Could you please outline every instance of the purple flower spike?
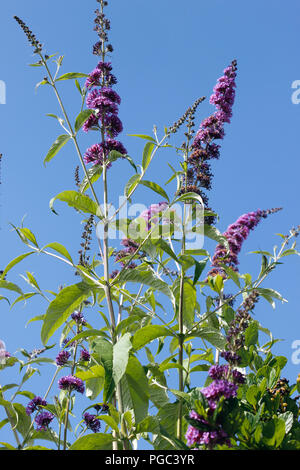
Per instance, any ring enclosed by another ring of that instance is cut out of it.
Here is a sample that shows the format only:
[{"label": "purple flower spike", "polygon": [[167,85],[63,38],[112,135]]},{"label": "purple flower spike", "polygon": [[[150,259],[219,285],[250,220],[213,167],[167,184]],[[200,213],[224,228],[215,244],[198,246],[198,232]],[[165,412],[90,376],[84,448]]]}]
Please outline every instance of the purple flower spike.
[{"label": "purple flower spike", "polygon": [[58,383],[60,389],[62,390],[75,391],[79,393],[83,394],[85,389],[83,381],[75,376],[70,375],[61,378]]},{"label": "purple flower spike", "polygon": [[95,417],[97,416],[87,413],[89,412],[85,412],[83,417],[86,425],[88,429],[92,430],[95,433],[99,432],[101,425],[100,420]]},{"label": "purple flower spike", "polygon": [[101,84],[102,73],[101,72],[98,68],[95,68],[89,75],[85,83],[85,87],[86,89],[90,89],[94,87],[95,86],[100,86]]},{"label": "purple flower spike", "polygon": [[[117,92],[111,88],[118,82],[116,78],[112,73],[112,63],[104,61],[105,53],[114,51],[112,45],[107,43],[108,37],[107,33],[110,29],[110,22],[105,16],[102,10],[96,9],[95,30],[100,38],[93,47],[93,55],[101,56],[103,60],[99,62],[95,69],[88,75],[85,83],[85,87],[88,92],[86,100],[86,104],[89,109],[95,110],[95,115],[90,116],[83,125],[83,130],[87,133],[90,129],[97,128],[101,129],[102,138],[102,142],[94,145],[87,150],[84,157],[86,163],[99,164],[103,165],[105,159],[111,150],[115,150],[124,155],[128,153],[122,143],[114,140],[123,130],[123,125],[118,115],[118,107],[121,103],[121,99]],[[107,164],[106,168],[111,166]]]},{"label": "purple flower spike", "polygon": [[80,354],[80,360],[85,361],[83,362],[88,362],[90,359],[90,354],[87,350],[83,349]]},{"label": "purple flower spike", "polygon": [[[113,139],[108,139],[104,144],[102,143],[92,145],[85,153],[84,158],[85,162],[88,163],[93,162],[91,163],[103,165],[104,160],[109,154],[113,150],[117,151],[123,155],[126,155],[127,151],[120,141],[119,142]],[[111,163],[107,163],[107,168],[111,167]]]},{"label": "purple flower spike", "polygon": [[91,128],[97,127],[95,128],[99,127],[99,118],[97,117],[93,114],[91,114],[91,115],[85,122],[82,127],[84,132],[88,132]]},{"label": "purple flower spike", "polygon": [[35,396],[28,404],[26,408],[26,413],[27,415],[31,415],[33,413],[41,406],[46,406],[47,404],[48,403],[39,396]]},{"label": "purple flower spike", "polygon": [[86,323],[86,321],[84,317],[80,311],[76,311],[72,313],[71,318],[79,325],[85,325]]},{"label": "purple flower spike", "polygon": [[116,114],[118,110],[117,104],[109,98],[103,94],[101,90],[95,89],[88,94],[86,101],[87,107],[91,109],[96,109],[98,112],[100,116],[105,115],[108,113]]},{"label": "purple flower spike", "polygon": [[66,351],[67,350],[64,350],[60,351],[56,358],[56,361],[55,361],[58,366],[64,366],[68,361],[70,357],[70,352]]},{"label": "purple flower spike", "polygon": [[[219,444],[220,445],[225,444],[229,447],[231,446],[230,439],[229,441],[228,436],[221,426],[217,425],[215,429],[208,431],[202,431],[190,425],[189,424],[187,432],[185,436],[187,440],[187,444],[190,448],[195,445],[205,445],[210,449]],[[190,417],[202,424],[209,424],[205,420],[194,411],[192,410],[190,413]]]},{"label": "purple flower spike", "polygon": [[224,278],[225,274],[220,264],[224,264],[236,270],[239,263],[238,259],[238,255],[241,250],[243,242],[246,240],[251,230],[253,230],[263,218],[265,218],[270,214],[274,213],[280,210],[280,208],[274,208],[276,209],[264,210],[266,211],[259,210],[245,214],[238,218],[237,221],[229,226],[223,235],[227,238],[229,246],[229,254],[223,245],[217,245],[212,261],[212,268],[208,274],[212,276],[220,273]]},{"label": "purple flower spike", "polygon": [[46,431],[54,418],[54,415],[51,413],[47,411],[42,411],[35,417],[35,421],[37,425],[37,430],[40,431]]}]

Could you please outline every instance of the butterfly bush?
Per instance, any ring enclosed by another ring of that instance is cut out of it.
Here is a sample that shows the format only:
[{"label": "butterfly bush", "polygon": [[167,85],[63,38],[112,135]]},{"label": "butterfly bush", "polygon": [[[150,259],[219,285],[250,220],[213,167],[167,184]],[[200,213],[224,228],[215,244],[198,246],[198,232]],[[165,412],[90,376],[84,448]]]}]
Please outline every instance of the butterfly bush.
[{"label": "butterfly bush", "polygon": [[[273,269],[281,269],[286,256],[298,254],[296,246],[300,225],[279,236],[281,241],[272,251],[256,250],[261,259],[258,273],[241,272],[240,261],[246,241],[256,243],[251,234],[262,220],[277,214],[280,208],[262,210],[249,207],[223,232],[216,226],[223,223],[222,216],[211,209],[208,195],[213,189],[213,171],[215,163],[221,156],[221,142],[230,131],[234,135],[233,113],[237,86],[237,61],[233,60],[220,75],[207,104],[214,111],[208,116],[202,112],[203,90],[195,90],[199,96],[174,123],[162,129],[154,126],[152,135],[130,133],[130,137],[143,144],[141,155],[130,156],[130,145],[119,140],[125,126],[120,117],[121,98],[117,90],[117,79],[113,72],[113,48],[109,38],[111,23],[106,14],[108,1],[96,0],[94,28],[97,38],[90,51],[97,60],[90,72],[61,72],[64,57],[50,54],[22,19],[15,17],[38,59],[33,65],[44,76],[38,85],[54,91],[62,116],[55,116],[65,132],[57,137],[44,160],[45,164],[60,165],[52,159],[67,145],[73,145],[76,161],[74,189],[68,188],[50,200],[50,208],[54,214],[57,200],[68,205],[82,225],[78,254],[58,242],[44,241],[40,246],[34,233],[22,224],[12,226],[27,250],[16,257],[0,272],[1,287],[17,297],[11,303],[30,302],[32,296],[39,296],[41,313],[30,321],[41,321],[41,347],[38,343],[31,352],[21,348],[14,354],[7,351],[4,341],[0,340],[0,372],[7,368],[16,373],[16,380],[4,383],[1,375],[0,400],[0,429],[10,435],[12,443],[0,442],[4,449],[33,450],[37,449],[127,451],[151,446],[155,450],[195,452],[205,450],[300,450],[299,412],[300,375],[293,384],[282,374],[287,358],[273,354],[272,347],[277,341],[260,322],[260,312],[255,310],[262,297],[274,307],[277,300],[285,302],[281,294],[266,284]],[[43,270],[48,270],[47,258],[67,266],[75,280],[68,285],[57,269],[58,285],[42,290],[35,276],[29,270],[23,276],[33,291],[25,292],[15,282],[12,270],[36,254],[43,255]],[[74,85],[80,94],[76,116],[70,114],[60,88],[61,80]],[[144,191],[153,198],[134,216],[124,215],[124,208],[147,197]],[[149,169],[159,153],[159,169],[153,182],[149,178]],[[192,249],[187,246],[188,238],[200,234],[204,239],[203,246],[198,240]],[[163,153],[166,148],[180,158],[168,164]],[[132,173],[128,181],[123,181],[123,166],[129,163]],[[111,204],[110,195],[124,194],[117,208]],[[43,384],[30,381],[36,370],[41,374]],[[113,164],[119,175],[117,184],[110,169]],[[87,134],[96,136],[87,149]],[[215,187],[216,199],[223,191]],[[4,325],[0,335],[6,342]],[[213,243],[212,254],[207,250]],[[225,165],[233,165],[229,158]],[[267,220],[262,229],[267,230]]]}]

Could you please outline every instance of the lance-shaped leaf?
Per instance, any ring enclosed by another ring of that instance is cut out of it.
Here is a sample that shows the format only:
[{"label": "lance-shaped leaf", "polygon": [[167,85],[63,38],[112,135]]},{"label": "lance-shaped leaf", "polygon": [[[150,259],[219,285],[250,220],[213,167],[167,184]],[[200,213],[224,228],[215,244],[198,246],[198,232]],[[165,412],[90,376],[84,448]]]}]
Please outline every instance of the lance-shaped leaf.
[{"label": "lance-shaped leaf", "polygon": [[91,287],[82,282],[77,284],[69,286],[61,290],[54,300],[50,304],[45,315],[41,332],[41,337],[43,344],[46,344],[59,327],[63,324],[80,304],[91,295]]},{"label": "lance-shaped leaf", "polygon": [[163,238],[158,238],[160,239],[153,240],[154,245],[158,247],[163,251],[166,253],[173,259],[177,262],[179,262],[179,261],[176,255],[170,246]]},{"label": "lance-shaped leaf", "polygon": [[62,244],[55,242],[54,242],[45,246],[42,250],[49,248],[64,256],[67,259],[73,264],[73,261],[71,256],[67,250]]},{"label": "lance-shaped leaf", "polygon": [[256,321],[251,321],[250,325],[249,325],[245,331],[245,345],[248,347],[257,343],[259,335],[259,323]]},{"label": "lance-shaped leaf", "polygon": [[199,261],[198,262],[195,258],[194,260],[195,264],[195,270],[194,274],[193,285],[195,285],[200,277],[202,273],[206,266],[208,259],[207,257],[207,259]]},{"label": "lance-shaped leaf", "polygon": [[75,131],[78,132],[89,117],[93,114],[93,110],[88,109],[84,109],[77,117],[75,123]]},{"label": "lance-shaped leaf", "polygon": [[92,214],[98,217],[102,216],[101,215],[101,211],[99,206],[91,199],[86,195],[85,195],[73,190],[65,191],[52,198],[49,205],[51,210],[56,214],[57,214],[53,207],[55,200],[59,200],[65,202],[70,206],[82,212]]},{"label": "lance-shaped leaf", "polygon": [[144,148],[143,154],[142,165],[143,170],[145,171],[148,167],[151,161],[151,158],[153,150],[155,146],[155,144],[151,142],[147,142]]},{"label": "lance-shaped leaf", "polygon": [[273,289],[267,288],[256,288],[256,289],[262,297],[263,296],[266,300],[273,299],[277,299],[281,301],[282,303],[288,301],[284,298],[282,296],[280,293]]},{"label": "lance-shaped leaf", "polygon": [[177,203],[178,202],[183,202],[190,203],[191,201],[198,202],[204,209],[204,204],[202,199],[200,195],[196,193],[192,192],[189,192],[182,195],[177,198],[176,199],[173,204]]},{"label": "lance-shaped leaf", "polygon": [[147,135],[135,134],[127,134],[130,136],[140,138],[146,140],[148,140],[155,143],[156,145],[156,140],[152,137]]},{"label": "lance-shaped leaf", "polygon": [[3,271],[3,272],[0,278],[1,279],[3,280],[7,273],[17,264],[30,255],[34,253],[33,251],[21,255],[17,257],[8,264]]},{"label": "lance-shaped leaf", "polygon": [[[191,328],[194,322],[196,303],[197,302],[196,295],[196,290],[193,284],[188,278],[184,280],[183,288],[182,311],[183,324],[188,328]],[[179,310],[181,292],[180,285],[180,279],[178,278],[174,284],[174,293],[176,304]],[[177,310],[177,314],[179,313]]]},{"label": "lance-shaped leaf", "polygon": [[101,363],[104,368],[105,372],[105,379],[103,395],[103,400],[104,402],[108,401],[112,394],[114,389],[113,370],[113,346],[110,342],[103,338],[98,338],[93,340],[91,344],[92,351],[96,354],[96,360]]},{"label": "lance-shaped leaf", "polygon": [[84,73],[78,73],[74,72],[72,73],[73,72],[64,74],[55,80],[56,81],[61,81],[65,80],[76,79],[81,78],[88,77],[88,75]]},{"label": "lance-shaped leaf", "polygon": [[67,134],[62,134],[64,135],[59,136],[54,143],[50,149],[47,155],[44,160],[44,164],[45,164],[51,160],[60,150],[71,138],[71,136]]},{"label": "lance-shaped leaf", "polygon": [[127,269],[123,270],[118,278],[118,283],[133,282],[133,283],[144,284],[153,288],[153,289],[161,292],[168,296],[172,301],[174,297],[167,283],[158,278],[149,268],[145,267],[138,267],[134,269]]},{"label": "lance-shaped leaf", "polygon": [[0,283],[0,288],[1,288],[16,292],[22,295],[23,295],[23,292],[20,287],[13,283],[9,282],[5,280],[1,280]]},{"label": "lance-shaped leaf", "polygon": [[174,336],[172,331],[160,325],[149,325],[143,328],[142,328],[135,333],[132,340],[132,345],[135,350],[138,350],[148,344],[155,339],[160,338],[158,337]]},{"label": "lance-shaped leaf", "polygon": [[204,235],[211,239],[216,241],[220,244],[226,247],[227,250],[229,250],[229,246],[227,238],[223,235],[222,235],[220,231],[213,226],[212,226],[205,224],[203,227],[203,231]]},{"label": "lance-shaped leaf", "polygon": [[124,194],[126,197],[130,197],[130,196],[135,189],[138,184],[139,184],[141,177],[141,175],[139,174],[134,174],[129,180],[126,185],[124,190]]},{"label": "lance-shaped leaf", "polygon": [[159,185],[158,184],[151,181],[149,181],[141,180],[140,183],[141,184],[147,187],[163,197],[164,198],[169,202],[169,198],[165,190]]},{"label": "lance-shaped leaf", "polygon": [[149,389],[147,377],[144,369],[136,357],[130,355],[125,373],[121,380],[124,411],[132,409],[134,410],[135,420],[136,424],[140,422],[148,416],[149,400]]},{"label": "lance-shaped leaf", "polygon": [[126,160],[127,160],[137,173],[137,168],[133,160],[129,155],[125,154],[123,154],[115,150],[112,150],[109,154],[107,160],[107,161],[112,162],[113,162],[119,159]]},{"label": "lance-shaped leaf", "polygon": [[88,175],[89,179],[85,176],[82,181],[79,188],[80,193],[84,193],[89,187],[89,180],[92,184],[97,181],[102,174],[103,170],[103,166],[99,164],[94,165],[94,166],[87,170]]},{"label": "lance-shaped leaf", "polygon": [[215,347],[220,350],[221,350],[225,349],[226,341],[225,337],[217,330],[209,327],[202,327],[204,328],[200,328],[195,332],[194,332],[186,337],[186,339],[197,337],[201,338],[206,341],[207,341]]},{"label": "lance-shaped leaf", "polygon": [[126,370],[128,362],[129,356],[129,352],[132,347],[131,341],[131,337],[130,333],[126,333],[125,335],[121,337],[117,343],[113,347],[113,378],[116,386],[124,374]]},{"label": "lance-shaped leaf", "polygon": [[111,434],[101,433],[97,433],[93,434],[90,434],[82,437],[76,440],[69,449],[74,451],[78,450],[82,451],[83,450],[97,451],[102,450],[112,450],[113,437]]}]

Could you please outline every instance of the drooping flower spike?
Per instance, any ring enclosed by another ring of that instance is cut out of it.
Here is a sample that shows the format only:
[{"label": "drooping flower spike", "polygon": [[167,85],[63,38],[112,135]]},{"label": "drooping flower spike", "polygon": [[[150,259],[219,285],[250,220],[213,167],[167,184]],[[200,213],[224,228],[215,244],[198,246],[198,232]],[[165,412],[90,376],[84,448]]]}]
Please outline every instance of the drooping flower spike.
[{"label": "drooping flower spike", "polygon": [[278,212],[282,208],[274,208],[276,209],[262,210],[246,213],[239,217],[235,223],[231,224],[223,234],[228,241],[229,247],[229,251],[221,244],[217,245],[212,261],[212,267],[207,276],[212,276],[219,274],[226,278],[224,270],[221,265],[224,264],[236,270],[239,263],[238,256],[241,250],[243,242],[246,240],[251,230],[255,228],[261,220],[271,214]]},{"label": "drooping flower spike", "polygon": [[[218,404],[221,398],[228,400],[237,396],[238,386],[245,383],[245,378],[242,373],[235,369],[232,370],[228,365],[214,365],[209,370],[209,376],[214,380],[206,387],[202,388],[201,392],[207,400],[209,408],[208,415],[212,415]],[[227,434],[219,423],[217,422],[212,426],[204,417],[192,410],[190,413],[190,417],[203,428],[208,430],[202,430],[192,425],[189,425],[186,435],[187,443],[188,446],[193,447],[199,445],[204,446],[209,449],[213,449],[216,445],[220,445],[224,444],[231,448],[231,444]]]},{"label": "drooping flower spike", "polygon": [[[83,130],[87,132],[92,129],[98,129],[101,131],[102,141],[91,146],[85,153],[84,158],[86,163],[98,164],[103,165],[111,151],[115,150],[123,155],[127,154],[127,151],[121,142],[114,139],[123,131],[123,125],[118,115],[121,99],[117,92],[111,88],[118,82],[116,78],[112,73],[112,67],[111,62],[105,61],[105,55],[113,50],[111,44],[107,44],[108,38],[107,31],[110,31],[110,23],[104,14],[103,7],[107,5],[107,2],[101,2],[101,10],[96,9],[95,28],[100,40],[94,45],[93,52],[96,56],[101,56],[101,60],[93,71],[88,76],[85,83],[85,87],[88,92],[86,100],[86,104],[89,109],[93,110],[93,114],[87,119],[83,126]],[[108,169],[111,164],[107,164]]]},{"label": "drooping flower spike", "polygon": [[[192,144],[192,151],[188,158],[188,168],[179,193],[194,192],[201,195],[205,208],[209,210],[208,203],[208,198],[204,191],[209,191],[211,189],[212,173],[210,167],[210,160],[219,158],[220,152],[220,145],[214,142],[224,138],[225,134],[224,128],[224,124],[230,122],[235,95],[237,63],[235,60],[224,70],[224,75],[219,79],[210,98],[210,103],[215,105],[216,109],[215,113],[203,120]],[[214,223],[215,219],[213,216],[207,216],[204,221],[209,224]]]}]

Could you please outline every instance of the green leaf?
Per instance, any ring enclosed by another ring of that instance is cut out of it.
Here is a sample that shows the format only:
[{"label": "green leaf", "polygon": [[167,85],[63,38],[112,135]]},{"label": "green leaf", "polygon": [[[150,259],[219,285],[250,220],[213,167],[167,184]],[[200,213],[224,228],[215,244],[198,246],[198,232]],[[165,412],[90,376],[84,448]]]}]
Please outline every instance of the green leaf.
[{"label": "green leaf", "polygon": [[55,80],[56,82],[59,81],[67,80],[72,79],[76,79],[81,78],[88,77],[88,74],[80,73],[68,73],[64,74]]},{"label": "green leaf", "polygon": [[148,140],[155,143],[156,145],[156,140],[152,137],[147,135],[137,134],[128,134],[128,136],[136,137],[146,140]]},{"label": "green leaf", "polygon": [[102,338],[98,338],[92,341],[91,347],[97,356],[97,361],[101,363],[105,370],[105,380],[103,396],[103,402],[107,402],[113,392],[114,387],[113,374],[113,348],[112,344],[108,341]]},{"label": "green leaf", "polygon": [[164,239],[160,238],[156,240],[153,240],[154,245],[158,247],[166,253],[173,259],[177,262],[179,262],[179,261],[176,255],[170,246]]},{"label": "green leaf", "polygon": [[149,400],[149,392],[148,381],[144,369],[136,357],[130,356],[128,362],[126,372],[121,381],[121,385],[125,403],[128,409],[134,408],[135,422],[139,423],[148,416]]},{"label": "green leaf", "polygon": [[133,191],[139,183],[140,181],[141,175],[137,174],[134,174],[129,180],[126,185],[124,191],[124,195],[129,198]]},{"label": "green leaf", "polygon": [[78,369],[76,371],[76,376],[84,381],[95,378],[103,378],[104,380],[105,374],[105,370],[103,366],[101,365],[97,365],[93,366],[88,368],[90,369],[86,370],[82,370]]},{"label": "green leaf", "polygon": [[145,186],[160,195],[164,198],[169,202],[170,201],[168,196],[165,190],[159,185],[158,184],[151,181],[140,180],[140,184]]},{"label": "green leaf", "polygon": [[200,261],[194,260],[195,264],[195,270],[194,274],[193,285],[195,286],[202,273],[206,266],[208,259]]},{"label": "green leaf", "polygon": [[67,259],[73,264],[74,264],[72,258],[66,248],[61,244],[56,242],[52,242],[54,243],[51,243],[42,248],[42,250],[45,250],[46,248],[50,248],[62,255]]},{"label": "green leaf", "polygon": [[38,244],[35,236],[30,229],[22,227],[23,228],[19,228],[18,231],[20,235],[24,242],[26,240],[32,243],[37,247],[38,247]]},{"label": "green leaf", "polygon": [[[195,311],[197,299],[197,295],[196,290],[191,280],[185,278],[183,288],[183,298],[182,309],[183,323],[187,328],[191,328],[193,326],[195,315]],[[177,316],[179,312],[180,298],[180,279],[178,278],[175,282],[174,291],[175,301],[178,308],[177,311]]]},{"label": "green leaf", "polygon": [[86,396],[91,400],[95,400],[101,392],[103,389],[105,382],[105,378],[95,377],[91,378],[86,380]]},{"label": "green leaf", "polygon": [[47,155],[44,160],[44,164],[45,164],[50,161],[71,138],[70,135],[64,134],[60,136],[59,136],[50,149]]},{"label": "green leaf", "polygon": [[228,278],[232,279],[235,284],[240,288],[241,287],[239,279],[239,277],[238,273],[231,268],[222,263],[220,263],[220,265],[223,269],[227,275],[228,277]]},{"label": "green leaf", "polygon": [[13,426],[15,426],[17,431],[24,437],[26,436],[29,430],[31,424],[31,420],[29,416],[26,413],[25,407],[22,405],[18,403],[14,403],[13,406],[15,413],[15,414],[11,416]]},{"label": "green leaf", "polygon": [[143,284],[147,285],[151,287],[155,290],[162,292],[170,298],[173,299],[172,293],[167,283],[158,278],[148,267],[141,266],[134,269],[129,269],[122,271],[118,279],[118,283],[132,282],[134,283]]},{"label": "green leaf", "polygon": [[136,172],[137,172],[137,168],[133,160],[129,155],[120,153],[120,152],[113,150],[109,153],[107,160],[110,162],[113,162],[119,159],[126,160],[129,162]]},{"label": "green leaf", "polygon": [[104,422],[114,430],[118,434],[119,434],[119,430],[117,422],[114,420],[112,416],[106,415],[108,416],[99,416],[99,419]]},{"label": "green leaf", "polygon": [[125,372],[127,367],[129,356],[129,352],[132,347],[131,341],[131,337],[130,333],[126,333],[125,335],[121,337],[118,341],[113,347],[113,378],[116,386],[118,384]]},{"label": "green leaf", "polygon": [[[160,409],[157,416],[160,422],[160,432],[156,436],[154,442],[154,446],[155,450],[176,450],[182,448],[180,442],[178,442],[176,437],[177,433],[177,424],[180,404],[178,400],[177,402],[167,404]],[[185,434],[187,427],[187,423],[184,419],[183,424],[183,435]],[[183,415],[187,414],[187,409],[184,403],[182,411]]]},{"label": "green leaf", "polygon": [[263,433],[263,442],[268,446],[274,449],[278,448],[284,439],[286,426],[284,420],[273,416],[272,420],[268,421],[268,422],[263,424],[262,435]]},{"label": "green leaf", "polygon": [[218,274],[217,275],[213,277],[213,284],[216,291],[216,292],[220,293],[223,289],[224,285],[224,281],[222,276]]},{"label": "green leaf", "polygon": [[140,349],[155,339],[160,338],[158,337],[174,336],[171,330],[169,330],[163,326],[159,325],[149,325],[143,328],[142,328],[135,333],[132,339],[132,345],[135,350],[139,350]]},{"label": "green leaf", "polygon": [[153,150],[155,146],[155,144],[151,142],[147,142],[144,148],[143,154],[142,165],[143,170],[145,171],[148,167],[151,161],[151,158]]},{"label": "green leaf", "polygon": [[5,280],[1,280],[0,283],[0,288],[1,288],[16,292],[22,295],[23,295],[23,292],[20,287],[13,283],[9,282]]},{"label": "green leaf", "polygon": [[8,264],[3,271],[3,272],[0,278],[1,279],[3,280],[7,273],[17,264],[23,260],[27,257],[35,252],[32,251],[21,255],[17,257]]},{"label": "green leaf", "polygon": [[76,133],[80,130],[83,125],[87,120],[93,113],[93,110],[88,109],[84,109],[77,117],[75,123],[75,131]]},{"label": "green leaf", "polygon": [[[102,174],[103,170],[103,166],[99,164],[94,165],[94,166],[87,170],[88,176],[91,183],[92,184],[97,181]],[[79,188],[80,193],[84,193],[89,187],[89,182],[86,176],[85,176],[82,181]]]},{"label": "green leaf", "polygon": [[81,340],[82,339],[100,337],[107,337],[106,333],[100,330],[93,329],[89,329],[89,330],[82,331],[82,332],[74,336],[65,346],[66,347],[68,347],[72,342]]},{"label": "green leaf", "polygon": [[229,250],[229,246],[227,238],[219,232],[220,231],[213,226],[212,226],[205,224],[204,224],[203,228],[205,236],[215,241],[224,246]]},{"label": "green leaf", "polygon": [[41,337],[43,344],[46,344],[52,336],[57,330],[80,305],[86,299],[91,295],[91,287],[82,282],[77,284],[69,286],[61,290],[55,299],[50,303],[45,316],[41,332]]},{"label": "green leaf", "polygon": [[176,199],[173,204],[177,203],[178,202],[184,202],[189,203],[192,201],[198,202],[201,206],[202,207],[204,207],[204,204],[202,199],[200,195],[196,193],[192,192],[187,192],[189,193],[185,193],[177,198]]},{"label": "green leaf", "polygon": [[256,288],[256,289],[259,293],[261,295],[268,300],[268,298],[274,298],[279,300],[282,302],[286,302],[288,301],[284,298],[282,296],[280,293],[273,289],[267,288]]},{"label": "green leaf", "polygon": [[224,350],[226,343],[226,341],[224,337],[218,330],[208,327],[202,327],[204,328],[199,328],[196,332],[189,335],[185,338],[188,339],[194,337],[199,337],[206,341],[207,341],[215,347],[220,350]]},{"label": "green leaf", "polygon": [[88,450],[93,451],[100,450],[112,450],[112,445],[113,439],[112,435],[103,433],[93,433],[95,434],[90,434],[82,437],[78,439],[71,445],[70,450],[81,450],[79,451]]},{"label": "green leaf", "polygon": [[258,322],[254,321],[252,321],[245,331],[245,345],[248,347],[256,344],[258,340],[258,336],[259,326]]},{"label": "green leaf", "polygon": [[254,384],[248,388],[248,389],[246,393],[246,398],[248,402],[249,403],[255,408],[257,407],[260,396],[260,391],[258,387]]},{"label": "green leaf", "polygon": [[92,214],[100,218],[101,214],[100,209],[96,203],[86,195],[85,195],[73,190],[68,191],[64,191],[53,198],[51,200],[49,205],[51,210],[56,214],[57,214],[53,207],[55,200],[59,200],[67,203],[71,207],[73,207],[82,212]]},{"label": "green leaf", "polygon": [[284,420],[285,424],[285,433],[288,434],[291,429],[293,425],[294,420],[294,416],[292,412],[291,411],[287,411],[279,416],[280,418]]},{"label": "green leaf", "polygon": [[284,251],[281,256],[282,257],[296,254],[299,255],[300,255],[298,251],[294,249],[288,249]]},{"label": "green leaf", "polygon": [[159,420],[154,416],[148,416],[140,422],[137,426],[136,428],[136,432],[137,434],[142,433],[149,433],[158,434],[160,429],[159,426]]}]

